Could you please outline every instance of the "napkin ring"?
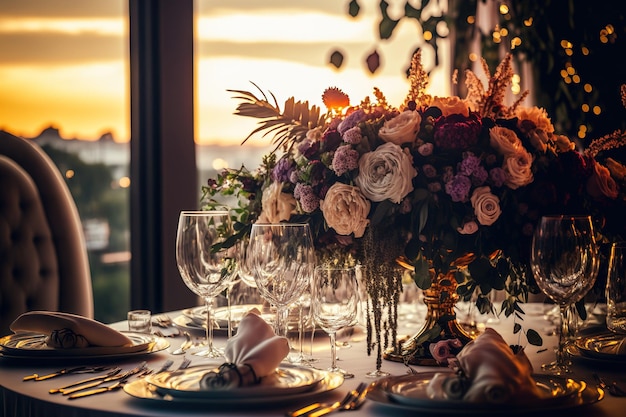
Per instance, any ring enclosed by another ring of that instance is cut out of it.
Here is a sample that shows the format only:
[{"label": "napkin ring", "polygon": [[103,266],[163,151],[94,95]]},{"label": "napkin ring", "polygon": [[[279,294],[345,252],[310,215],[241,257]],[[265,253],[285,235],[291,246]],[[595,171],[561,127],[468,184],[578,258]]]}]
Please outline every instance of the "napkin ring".
[{"label": "napkin ring", "polygon": [[68,328],[62,328],[64,329],[53,330],[48,338],[46,342],[47,345],[54,348],[81,348],[89,346],[89,342],[83,335],[75,333],[74,331]]},{"label": "napkin ring", "polygon": [[[252,366],[248,364],[238,365],[231,363],[224,363],[218,367],[218,371],[211,371],[204,375],[201,381],[201,385],[209,389],[225,389],[233,387],[238,387],[248,385],[256,384],[260,382]],[[246,368],[248,372],[243,372]]]}]

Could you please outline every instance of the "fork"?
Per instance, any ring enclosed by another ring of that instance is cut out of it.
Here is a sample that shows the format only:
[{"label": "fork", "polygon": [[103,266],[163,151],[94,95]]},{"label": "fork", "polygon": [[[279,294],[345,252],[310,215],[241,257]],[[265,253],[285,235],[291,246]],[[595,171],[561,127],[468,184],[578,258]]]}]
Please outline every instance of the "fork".
[{"label": "fork", "polygon": [[314,403],[294,411],[289,412],[285,415],[288,417],[319,417],[337,410],[345,410],[356,409],[363,403],[368,386],[368,383],[360,383],[357,388],[348,392],[342,400],[331,403]]},{"label": "fork", "polygon": [[602,378],[598,374],[594,373],[593,376],[598,386],[604,390],[609,392],[609,394],[615,397],[626,397],[626,391],[622,390],[615,382],[613,384],[609,384]]}]

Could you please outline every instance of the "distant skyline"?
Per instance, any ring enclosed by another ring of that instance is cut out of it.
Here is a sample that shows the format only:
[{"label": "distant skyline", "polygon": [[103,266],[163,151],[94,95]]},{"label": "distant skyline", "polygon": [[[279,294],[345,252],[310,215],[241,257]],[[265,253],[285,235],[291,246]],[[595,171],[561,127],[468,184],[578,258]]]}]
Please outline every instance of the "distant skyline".
[{"label": "distant skyline", "polygon": [[[239,144],[254,127],[257,121],[232,115],[237,103],[226,89],[253,90],[252,81],[276,96],[280,105],[291,96],[321,106],[321,95],[326,87],[337,86],[350,95],[352,103],[358,103],[376,87],[382,90],[390,102],[400,104],[409,88],[404,75],[413,48],[420,43],[421,36],[416,25],[407,24],[399,28],[391,42],[379,42],[376,35],[378,0],[362,0],[362,17],[351,19],[347,13],[348,0],[306,0],[302,1],[272,0],[261,2],[253,0],[197,0],[196,5],[197,18],[196,34],[196,141],[200,143]],[[117,142],[129,140],[128,29],[127,0],[0,0],[0,95],[0,129],[32,138],[51,125],[59,129],[63,137],[95,140],[110,131]],[[363,60],[375,47],[384,53],[382,67],[373,77],[364,70]],[[432,94],[448,94],[446,69],[442,67],[431,76]],[[330,52],[336,48],[343,49],[346,61],[338,72],[327,63]],[[399,13],[406,2],[390,0],[390,13]],[[429,50],[424,50],[425,64],[429,58]]]}]

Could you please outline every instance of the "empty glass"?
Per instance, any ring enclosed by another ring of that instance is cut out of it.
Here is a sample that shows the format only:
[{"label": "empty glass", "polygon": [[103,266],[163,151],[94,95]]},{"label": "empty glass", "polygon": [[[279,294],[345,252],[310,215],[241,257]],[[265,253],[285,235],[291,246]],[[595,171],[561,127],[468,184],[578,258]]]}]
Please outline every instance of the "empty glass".
[{"label": "empty glass", "polygon": [[276,316],[274,325],[276,334],[287,337],[287,330],[289,306],[298,300],[310,283],[313,272],[315,257],[312,235],[308,224],[279,223],[275,224],[261,223],[252,224],[251,234],[247,250],[248,262],[253,273],[256,285],[261,295],[265,300],[276,308]]},{"label": "empty glass", "polygon": [[330,336],[331,354],[331,365],[329,371],[342,373],[345,378],[352,378],[354,375],[338,367],[336,353],[336,333],[344,327],[354,325],[356,321],[358,307],[360,299],[358,288],[356,268],[349,268],[320,266],[316,268],[311,287],[311,301],[314,317],[317,324]]},{"label": "empty glass", "polygon": [[180,213],[177,233],[176,248],[176,257],[178,268],[184,282],[190,290],[204,299],[207,317],[206,324],[206,349],[193,353],[196,355],[210,357],[219,357],[223,354],[213,346],[213,331],[212,308],[214,298],[230,285],[237,273],[236,263],[230,250],[220,246],[229,237],[233,235],[229,211],[184,211]]},{"label": "empty glass", "polygon": [[555,362],[542,365],[543,369],[555,374],[564,374],[570,372],[569,365],[565,350],[566,340],[569,330],[568,312],[571,305],[582,299],[594,284],[597,276],[599,265],[598,249],[594,234],[594,230],[590,216],[580,216],[559,215],[542,217],[536,229],[533,237],[531,255],[531,268],[537,284],[542,291],[559,306],[561,318],[560,322],[561,326],[558,333],[559,339]]}]

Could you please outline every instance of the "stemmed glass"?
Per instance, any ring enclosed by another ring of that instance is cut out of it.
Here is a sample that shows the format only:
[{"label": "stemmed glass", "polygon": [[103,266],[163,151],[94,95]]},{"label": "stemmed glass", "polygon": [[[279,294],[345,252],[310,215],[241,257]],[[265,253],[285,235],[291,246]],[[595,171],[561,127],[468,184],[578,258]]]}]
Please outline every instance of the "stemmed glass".
[{"label": "stemmed glass", "polygon": [[336,353],[336,332],[342,328],[355,324],[360,297],[358,289],[357,276],[357,270],[354,268],[332,267],[318,266],[315,271],[311,287],[311,299],[314,318],[319,326],[330,336],[331,354],[331,365],[329,371],[342,373],[345,378],[351,378],[355,376],[338,367]]},{"label": "stemmed glass", "polygon": [[536,229],[533,237],[531,255],[531,268],[537,284],[542,291],[559,306],[561,325],[558,334],[559,341],[555,361],[551,363],[542,365],[543,369],[557,375],[570,373],[569,363],[565,352],[569,327],[568,313],[572,305],[584,297],[594,284],[597,276],[599,265],[598,245],[596,244],[591,216],[556,215],[542,217]]},{"label": "stemmed glass", "polygon": [[229,249],[219,247],[226,239],[232,235],[232,226],[228,211],[181,211],[179,218],[176,242],[176,258],[179,271],[186,286],[196,294],[204,299],[207,314],[205,341],[203,345],[206,349],[193,353],[196,355],[210,357],[221,357],[222,353],[213,346],[213,326],[212,311],[214,298],[230,285],[237,273],[236,263]]},{"label": "stemmed glass", "polygon": [[276,308],[275,331],[277,335],[287,337],[287,330],[289,306],[298,300],[310,283],[315,261],[315,255],[311,230],[308,224],[280,223],[254,223],[252,227],[247,251],[248,261],[254,276],[255,282],[260,294],[265,300]]}]

